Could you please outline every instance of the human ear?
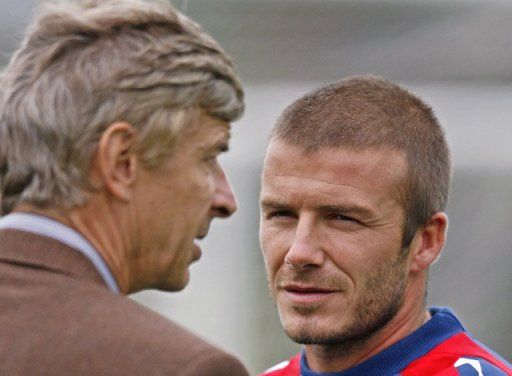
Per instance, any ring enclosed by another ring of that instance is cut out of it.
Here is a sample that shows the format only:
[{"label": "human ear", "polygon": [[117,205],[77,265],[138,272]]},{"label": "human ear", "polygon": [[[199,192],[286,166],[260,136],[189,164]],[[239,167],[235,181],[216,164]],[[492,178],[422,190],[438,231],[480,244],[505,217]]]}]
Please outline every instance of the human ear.
[{"label": "human ear", "polygon": [[429,267],[440,255],[445,242],[448,223],[448,219],[446,214],[442,212],[437,212],[429,218],[427,222],[418,231],[415,237],[419,237],[415,243],[413,240],[414,247],[411,251],[411,271],[421,271]]},{"label": "human ear", "polygon": [[97,150],[95,167],[104,187],[114,196],[124,201],[128,201],[132,194],[132,189],[136,178],[137,164],[137,157],[135,152],[137,140],[137,131],[132,125],[126,122],[114,122],[103,132],[99,141]]}]

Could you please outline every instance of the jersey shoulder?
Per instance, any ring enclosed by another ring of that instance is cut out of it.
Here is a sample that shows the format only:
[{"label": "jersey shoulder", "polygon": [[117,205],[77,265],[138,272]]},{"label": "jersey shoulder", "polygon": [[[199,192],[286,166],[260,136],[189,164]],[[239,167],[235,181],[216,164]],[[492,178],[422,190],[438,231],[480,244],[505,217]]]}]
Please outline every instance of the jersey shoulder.
[{"label": "jersey shoulder", "polygon": [[448,339],[420,358],[411,363],[400,375],[405,376],[428,375],[447,376],[512,376],[512,368],[510,364],[496,356],[472,339],[465,333],[460,333]]},{"label": "jersey shoulder", "polygon": [[293,357],[289,360],[279,363],[263,372],[260,376],[300,376],[300,362],[301,354],[299,353]]}]

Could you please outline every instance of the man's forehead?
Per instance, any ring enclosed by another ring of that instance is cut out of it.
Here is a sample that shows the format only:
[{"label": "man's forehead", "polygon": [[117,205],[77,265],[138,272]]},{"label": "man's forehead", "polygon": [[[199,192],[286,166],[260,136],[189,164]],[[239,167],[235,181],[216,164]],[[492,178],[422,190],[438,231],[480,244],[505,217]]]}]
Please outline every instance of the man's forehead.
[{"label": "man's forehead", "polygon": [[324,147],[314,151],[307,151],[303,147],[278,140],[272,140],[268,147],[265,159],[265,168],[270,169],[278,167],[294,167],[306,170],[316,171],[320,168],[333,168],[342,167],[348,169],[356,169],[360,174],[375,168],[387,168],[391,164],[395,167],[407,167],[405,153],[388,147],[370,147],[366,148],[346,147]]},{"label": "man's forehead", "polygon": [[404,153],[399,152],[384,148],[355,149],[349,148],[325,148],[312,152],[306,152],[303,148],[278,141],[272,141],[268,149],[263,170],[263,187],[285,184],[292,178],[299,184],[306,184],[310,182],[321,183],[323,188],[336,190],[336,186],[342,187],[348,185],[381,189],[391,188],[402,182],[407,173],[407,164]]}]

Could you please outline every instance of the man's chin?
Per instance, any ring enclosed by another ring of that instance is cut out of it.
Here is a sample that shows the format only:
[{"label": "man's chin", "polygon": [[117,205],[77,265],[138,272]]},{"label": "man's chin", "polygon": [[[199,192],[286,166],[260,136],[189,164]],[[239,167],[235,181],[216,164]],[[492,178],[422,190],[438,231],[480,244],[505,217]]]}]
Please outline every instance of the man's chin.
[{"label": "man's chin", "polygon": [[285,326],[284,330],[287,336],[294,342],[299,344],[308,345],[313,345],[311,344],[319,345],[331,342],[332,333],[329,329],[323,330],[318,329],[320,328],[315,328],[304,326]]},{"label": "man's chin", "polygon": [[160,282],[155,288],[156,289],[160,291],[171,292],[177,292],[182,290],[187,286],[190,281],[190,273],[188,269],[188,267],[186,271],[179,279],[173,278],[172,280],[168,280]]},{"label": "man's chin", "polygon": [[[320,345],[330,345],[346,339],[345,330],[341,327],[335,327],[339,320],[330,320],[316,311],[316,314],[308,310],[312,307],[301,307],[300,313],[295,310],[292,312],[280,313],[281,322],[287,336],[293,341],[300,344],[309,345],[313,344]],[[307,312],[302,311],[307,310]]]},{"label": "man's chin", "polygon": [[319,334],[320,328],[313,315],[295,312],[280,312],[280,317],[282,325],[287,336],[293,341],[300,344],[311,344],[316,343],[320,333]]},{"label": "man's chin", "polygon": [[292,322],[283,322],[284,331],[291,340],[297,343],[305,345],[337,345],[346,341],[349,340],[346,331],[341,328],[333,328],[333,325],[329,325],[326,323],[316,322],[313,320],[297,320]]},{"label": "man's chin", "polygon": [[189,284],[190,280],[190,272],[188,268],[187,269],[185,273],[185,274],[176,285],[174,290],[171,291],[180,291],[182,290]]}]

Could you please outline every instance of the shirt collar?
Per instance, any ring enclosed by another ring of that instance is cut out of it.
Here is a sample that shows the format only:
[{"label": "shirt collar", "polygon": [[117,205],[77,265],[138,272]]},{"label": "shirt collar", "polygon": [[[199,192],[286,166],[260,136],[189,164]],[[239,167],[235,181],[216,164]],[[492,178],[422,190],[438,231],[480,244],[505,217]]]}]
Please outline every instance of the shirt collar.
[{"label": "shirt collar", "polygon": [[[301,376],[357,376],[361,375],[370,376],[379,376],[398,375],[408,364],[422,356],[447,339],[458,333],[465,331],[459,321],[454,314],[449,308],[439,307],[430,308],[431,319],[411,334],[367,360],[349,369],[339,372],[318,373],[311,370],[308,366],[304,350],[302,353],[300,364]],[[382,370],[386,370],[385,374]]]},{"label": "shirt collar", "polygon": [[99,253],[85,237],[73,229],[61,223],[50,218],[30,213],[12,213],[0,218],[0,229],[14,229],[49,237],[65,244],[83,254],[94,266],[103,279],[110,290],[116,293],[120,292],[118,285],[107,265]]}]

